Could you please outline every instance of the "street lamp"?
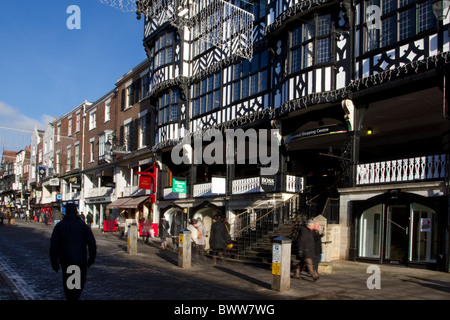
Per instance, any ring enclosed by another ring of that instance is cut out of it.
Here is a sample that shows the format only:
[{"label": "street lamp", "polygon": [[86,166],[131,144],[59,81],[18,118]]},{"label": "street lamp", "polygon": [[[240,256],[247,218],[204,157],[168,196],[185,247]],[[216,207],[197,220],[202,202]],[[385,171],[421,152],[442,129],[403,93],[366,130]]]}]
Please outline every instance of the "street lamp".
[{"label": "street lamp", "polygon": [[437,20],[442,21],[446,19],[448,15],[450,8],[450,0],[434,0],[432,4],[432,8],[433,12],[437,19]]}]

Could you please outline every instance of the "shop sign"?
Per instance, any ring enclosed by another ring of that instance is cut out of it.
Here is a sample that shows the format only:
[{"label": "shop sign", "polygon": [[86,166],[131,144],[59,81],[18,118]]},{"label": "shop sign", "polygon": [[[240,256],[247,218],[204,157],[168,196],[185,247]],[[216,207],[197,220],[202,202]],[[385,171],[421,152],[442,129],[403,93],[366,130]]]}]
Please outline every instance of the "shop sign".
[{"label": "shop sign", "polygon": [[431,231],[431,219],[429,218],[421,218],[421,232],[427,232]]},{"label": "shop sign", "polygon": [[150,158],[146,159],[139,161],[139,165],[141,165],[148,164],[153,162],[153,158]]},{"label": "shop sign", "polygon": [[211,193],[214,194],[225,194],[226,192],[226,179],[221,177],[212,177],[211,180]]},{"label": "shop sign", "polygon": [[145,176],[141,175],[140,177],[139,175],[139,189],[151,189],[152,182],[152,178],[149,176]]},{"label": "shop sign", "polygon": [[177,181],[174,177],[173,179],[172,188],[172,192],[177,193],[186,193],[186,188],[187,190],[186,183],[187,185],[186,181],[178,180]]},{"label": "shop sign", "polygon": [[261,176],[261,187],[264,191],[265,192],[271,192],[275,191],[276,180],[275,175],[270,175],[272,176]]},{"label": "shop sign", "polygon": [[49,181],[48,185],[51,186],[59,186],[59,178],[51,178]]},{"label": "shop sign", "polygon": [[87,204],[91,204],[102,203],[111,202],[111,197],[97,197],[93,198],[87,198],[86,201]]},{"label": "shop sign", "polygon": [[128,167],[130,168],[134,168],[138,166],[139,166],[139,162],[133,162],[135,163],[130,163]]},{"label": "shop sign", "polygon": [[308,138],[318,136],[337,134],[341,133],[345,133],[348,131],[344,125],[331,125],[329,126],[325,126],[317,128],[309,129],[306,130],[298,133],[295,133],[288,135],[285,142],[288,143],[292,142],[299,139]]},{"label": "shop sign", "polygon": [[62,202],[62,206],[66,206],[67,204],[72,203],[76,205],[77,207],[79,204],[79,200],[71,200],[69,201],[64,201]]}]

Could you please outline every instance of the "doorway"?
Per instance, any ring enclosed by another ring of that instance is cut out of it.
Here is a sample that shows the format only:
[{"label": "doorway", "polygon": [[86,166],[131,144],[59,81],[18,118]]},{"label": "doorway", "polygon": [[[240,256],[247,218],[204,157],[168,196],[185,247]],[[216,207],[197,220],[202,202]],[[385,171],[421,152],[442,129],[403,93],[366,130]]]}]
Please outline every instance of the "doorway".
[{"label": "doorway", "polygon": [[439,258],[439,242],[442,223],[440,223],[442,217],[439,213],[446,209],[444,201],[440,204],[417,196],[404,194],[402,198],[393,200],[388,197],[378,196],[370,199],[354,202],[355,244],[355,260],[366,261],[377,261],[381,263],[416,265],[422,265],[428,268],[436,268]]},{"label": "doorway", "polygon": [[387,207],[386,235],[385,248],[385,259],[392,263],[405,264],[407,260],[408,244],[408,238],[409,218],[410,214],[409,205],[391,205]]}]

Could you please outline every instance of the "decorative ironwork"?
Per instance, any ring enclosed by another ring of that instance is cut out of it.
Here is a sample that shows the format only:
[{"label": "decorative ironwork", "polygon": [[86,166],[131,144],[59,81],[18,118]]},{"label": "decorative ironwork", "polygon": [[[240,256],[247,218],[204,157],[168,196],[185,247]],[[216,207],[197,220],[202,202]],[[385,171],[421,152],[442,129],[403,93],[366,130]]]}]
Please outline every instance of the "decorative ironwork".
[{"label": "decorative ironwork", "polygon": [[131,11],[135,11],[139,20],[143,14],[149,19],[154,20],[162,19],[166,22],[169,22],[179,29],[187,28],[195,37],[197,34],[200,39],[220,48],[225,52],[230,52],[245,59],[251,60],[253,53],[253,27],[254,15],[230,3],[223,0],[139,0],[134,2],[129,0],[98,0],[101,2],[125,12]]}]

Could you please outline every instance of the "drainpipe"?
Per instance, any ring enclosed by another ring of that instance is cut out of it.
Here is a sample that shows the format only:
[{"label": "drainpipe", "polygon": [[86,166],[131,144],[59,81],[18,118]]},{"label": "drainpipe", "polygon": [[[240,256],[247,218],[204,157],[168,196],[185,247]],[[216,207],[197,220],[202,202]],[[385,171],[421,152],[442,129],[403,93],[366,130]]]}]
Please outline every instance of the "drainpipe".
[{"label": "drainpipe", "polygon": [[80,212],[86,212],[86,216],[87,215],[87,211],[85,209],[85,187],[84,189],[85,184],[84,163],[84,159],[85,137],[85,120],[86,116],[85,112],[86,104],[86,100],[85,103],[80,111],[80,115],[82,118],[81,131],[82,129],[82,147],[80,151],[81,155],[81,175],[80,184],[81,188],[80,192],[79,209]]}]

